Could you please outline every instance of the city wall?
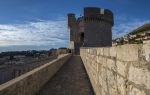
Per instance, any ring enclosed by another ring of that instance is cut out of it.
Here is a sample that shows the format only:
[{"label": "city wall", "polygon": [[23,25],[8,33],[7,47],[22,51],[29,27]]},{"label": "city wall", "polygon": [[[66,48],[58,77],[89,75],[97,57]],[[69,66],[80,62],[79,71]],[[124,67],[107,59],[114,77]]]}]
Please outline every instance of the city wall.
[{"label": "city wall", "polygon": [[1,85],[0,86],[0,95],[35,95],[45,83],[49,81],[50,79],[60,68],[71,56],[71,54],[67,54],[63,55],[59,56],[60,57],[56,59],[35,69],[25,74],[21,75],[21,76],[16,78]]},{"label": "city wall", "polygon": [[84,64],[90,79],[94,90],[96,95],[150,95],[150,44],[146,44],[142,45],[126,45],[114,47],[98,48],[81,48],[80,53]]}]

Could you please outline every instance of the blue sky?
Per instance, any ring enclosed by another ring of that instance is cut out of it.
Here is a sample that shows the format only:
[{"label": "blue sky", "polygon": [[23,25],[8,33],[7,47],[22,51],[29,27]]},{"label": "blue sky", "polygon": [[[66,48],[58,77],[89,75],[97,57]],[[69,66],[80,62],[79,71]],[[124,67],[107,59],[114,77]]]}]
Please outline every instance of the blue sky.
[{"label": "blue sky", "polygon": [[[69,33],[67,27],[67,21],[66,17],[67,13],[72,12],[79,16],[83,14],[83,8],[88,6],[106,8],[112,10],[114,14],[115,20],[115,24],[113,28],[113,38],[118,37],[123,35],[131,31],[136,28],[145,23],[148,23],[150,20],[150,12],[149,14],[150,5],[149,7],[150,1],[148,0],[0,0],[0,50],[3,51],[7,50],[11,50],[35,49],[48,49],[53,47],[57,48],[58,47],[68,47],[69,43]],[[18,49],[17,48],[16,46],[19,46]]]}]

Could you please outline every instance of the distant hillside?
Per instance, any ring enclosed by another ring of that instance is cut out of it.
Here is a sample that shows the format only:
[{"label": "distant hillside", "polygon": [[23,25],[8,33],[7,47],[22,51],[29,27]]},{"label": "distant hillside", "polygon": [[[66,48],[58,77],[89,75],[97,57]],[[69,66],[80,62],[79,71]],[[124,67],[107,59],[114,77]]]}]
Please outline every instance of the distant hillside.
[{"label": "distant hillside", "polygon": [[114,46],[118,45],[129,44],[137,44],[150,43],[150,23],[146,23],[148,24],[145,24],[138,28],[134,30],[128,34],[114,40],[112,42]]},{"label": "distant hillside", "polygon": [[129,34],[133,35],[141,32],[150,30],[150,23],[146,24],[145,24],[138,28],[134,30],[130,33]]}]

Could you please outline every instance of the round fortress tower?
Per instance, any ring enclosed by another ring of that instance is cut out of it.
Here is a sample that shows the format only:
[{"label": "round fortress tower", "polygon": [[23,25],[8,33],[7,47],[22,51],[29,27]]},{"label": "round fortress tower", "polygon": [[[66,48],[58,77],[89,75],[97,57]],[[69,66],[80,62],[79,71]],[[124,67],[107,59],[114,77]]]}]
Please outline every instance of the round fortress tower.
[{"label": "round fortress tower", "polygon": [[102,9],[94,7],[87,7],[85,8],[84,9],[84,15],[78,18],[75,17],[75,14],[71,13],[68,14],[68,27],[70,30],[70,49],[78,53],[80,51],[80,47],[101,47],[112,46],[112,27],[114,24],[113,14],[110,10],[106,9]]},{"label": "round fortress tower", "polygon": [[86,47],[97,47],[112,46],[112,27],[114,23],[113,14],[110,10],[106,9],[102,9],[94,7],[88,7],[84,8],[84,41],[83,46]]}]

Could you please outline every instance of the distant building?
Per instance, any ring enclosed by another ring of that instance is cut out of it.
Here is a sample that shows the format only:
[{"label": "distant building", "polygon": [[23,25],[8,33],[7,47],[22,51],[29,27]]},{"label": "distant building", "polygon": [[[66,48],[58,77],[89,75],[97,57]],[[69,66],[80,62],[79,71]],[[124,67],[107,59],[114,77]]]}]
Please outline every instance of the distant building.
[{"label": "distant building", "polygon": [[65,54],[69,53],[69,49],[65,48],[59,48],[58,50],[57,48],[57,53],[58,55]]},{"label": "distant building", "polygon": [[84,8],[84,16],[82,16],[78,18],[75,17],[75,14],[72,13],[68,14],[68,26],[70,30],[70,49],[75,50],[75,53],[78,53],[80,47],[97,47],[112,46],[112,26],[114,25],[114,21],[113,14],[110,10],[106,9],[102,9],[94,7],[88,7]]},{"label": "distant building", "polygon": [[139,44],[146,43],[150,43],[150,23],[146,24],[145,24],[138,28],[134,30],[128,34],[123,36],[123,37],[118,38],[112,41],[113,45],[117,45],[130,44]]}]

